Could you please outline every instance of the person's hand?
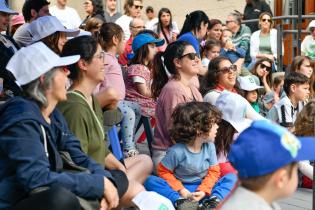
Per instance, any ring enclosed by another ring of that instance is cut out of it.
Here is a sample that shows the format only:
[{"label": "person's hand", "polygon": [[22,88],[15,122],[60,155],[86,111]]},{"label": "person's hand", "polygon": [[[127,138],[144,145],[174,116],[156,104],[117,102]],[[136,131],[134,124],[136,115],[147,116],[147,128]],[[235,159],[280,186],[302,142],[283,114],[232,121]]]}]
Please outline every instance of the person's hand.
[{"label": "person's hand", "polygon": [[184,188],[180,190],[179,193],[183,198],[187,198],[187,199],[191,197],[191,192],[185,188]]},{"label": "person's hand", "polygon": [[177,40],[177,34],[173,32],[172,35],[172,40],[175,41]]},{"label": "person's hand", "polygon": [[108,178],[104,177],[104,189],[105,187],[104,193],[104,197],[106,200],[108,205],[107,209],[112,209],[117,207],[119,203],[119,198],[118,193],[116,188],[113,184]]},{"label": "person's hand", "polygon": [[204,194],[206,193],[202,191],[199,191],[191,193],[191,197],[190,198],[196,201],[199,201],[204,198],[206,194]]},{"label": "person's hand", "polygon": [[103,198],[102,199],[100,202],[100,210],[107,210],[108,209],[108,205],[106,200],[107,199]]}]

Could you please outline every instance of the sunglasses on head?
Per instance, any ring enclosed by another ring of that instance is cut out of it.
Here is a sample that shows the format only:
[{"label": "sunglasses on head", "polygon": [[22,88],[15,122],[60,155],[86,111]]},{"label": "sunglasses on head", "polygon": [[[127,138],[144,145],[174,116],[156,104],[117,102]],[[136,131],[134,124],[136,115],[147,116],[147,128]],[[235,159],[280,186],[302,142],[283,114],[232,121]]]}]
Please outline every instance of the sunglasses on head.
[{"label": "sunglasses on head", "polygon": [[264,65],[266,64],[260,63],[260,68],[262,69],[266,69],[267,71],[271,71],[272,67],[268,66]]},{"label": "sunglasses on head", "polygon": [[224,67],[218,70],[218,72],[222,72],[223,74],[231,72],[233,72],[237,71],[237,66],[236,65],[232,65],[228,67]]},{"label": "sunglasses on head", "polygon": [[191,60],[195,60],[196,56],[197,57],[199,58],[199,54],[195,53],[189,53],[185,54],[179,57],[179,59],[181,59],[185,57],[187,57]]},{"label": "sunglasses on head", "polygon": [[141,5],[134,5],[135,9],[139,9],[139,7],[141,11],[143,8],[143,6]]},{"label": "sunglasses on head", "polygon": [[262,19],[262,22],[264,22],[268,21],[270,23],[273,21],[270,19]]}]

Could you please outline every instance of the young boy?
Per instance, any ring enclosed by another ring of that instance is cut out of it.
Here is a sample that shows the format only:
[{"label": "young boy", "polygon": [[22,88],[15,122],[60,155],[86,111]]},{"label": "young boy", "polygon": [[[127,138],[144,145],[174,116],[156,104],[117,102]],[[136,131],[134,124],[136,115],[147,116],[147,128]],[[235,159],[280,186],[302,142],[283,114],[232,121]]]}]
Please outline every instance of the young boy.
[{"label": "young boy", "polygon": [[292,72],[285,78],[283,88],[287,96],[282,97],[279,102],[276,103],[270,110],[267,116],[267,118],[273,121],[278,123],[282,126],[286,127],[289,129],[293,129],[293,126],[296,119],[297,114],[301,111],[303,107],[303,103],[308,97],[310,92],[309,89],[309,80],[305,75],[296,72]]},{"label": "young boy", "polygon": [[302,138],[298,139],[286,129],[282,127],[265,120],[256,121],[247,129],[242,132],[231,148],[228,158],[231,163],[238,172],[240,184],[227,198],[218,209],[225,210],[251,210],[255,209],[264,210],[280,210],[280,206],[275,203],[276,200],[290,196],[296,190],[298,181],[297,170],[297,162],[304,160],[315,160],[315,154],[314,152],[315,146],[314,138]]}]

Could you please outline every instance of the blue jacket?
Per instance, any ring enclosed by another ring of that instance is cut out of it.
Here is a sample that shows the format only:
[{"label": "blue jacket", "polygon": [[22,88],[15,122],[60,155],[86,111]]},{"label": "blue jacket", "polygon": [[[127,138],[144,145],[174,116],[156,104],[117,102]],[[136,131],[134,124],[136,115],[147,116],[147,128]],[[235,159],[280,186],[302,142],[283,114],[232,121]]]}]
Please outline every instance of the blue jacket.
[{"label": "blue jacket", "polygon": [[[104,191],[104,176],[112,178],[108,171],[84,154],[81,150],[79,141],[71,132],[68,128],[66,122],[60,112],[55,109],[51,115],[51,124],[46,123],[40,111],[39,107],[35,102],[18,97],[14,97],[0,107],[0,209],[8,208],[27,196],[30,191],[38,187],[43,186],[59,185],[71,191],[78,196],[85,198],[102,198]],[[62,162],[58,150],[68,151],[76,164],[89,169],[92,174],[84,173],[69,173],[61,172]],[[46,156],[45,150],[43,144],[43,133],[40,126],[41,124],[45,128],[47,139],[49,157]]]}]

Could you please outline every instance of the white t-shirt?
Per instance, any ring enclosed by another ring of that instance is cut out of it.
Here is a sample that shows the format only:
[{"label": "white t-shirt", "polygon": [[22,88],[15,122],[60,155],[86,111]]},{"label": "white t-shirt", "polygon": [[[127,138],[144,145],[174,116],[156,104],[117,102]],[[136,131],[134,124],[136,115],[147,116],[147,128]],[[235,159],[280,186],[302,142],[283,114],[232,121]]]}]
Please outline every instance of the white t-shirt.
[{"label": "white t-shirt", "polygon": [[148,29],[153,30],[153,26],[158,23],[158,18],[153,18],[152,20],[148,20],[145,25],[146,29]]},{"label": "white t-shirt", "polygon": [[66,6],[65,9],[59,9],[56,5],[51,7],[50,6],[49,10],[52,16],[56,16],[59,21],[68,29],[78,29],[82,21],[77,12],[75,9]]},{"label": "white t-shirt", "polygon": [[126,41],[130,38],[131,34],[129,27],[129,25],[131,21],[133,18],[129,16],[125,15],[122,15],[121,17],[117,19],[115,23],[117,24],[123,29],[124,33],[124,40]]},{"label": "white t-shirt", "polygon": [[24,23],[23,25],[18,28],[13,36],[13,38],[15,41],[19,46],[20,47],[25,47],[29,45],[33,42],[30,31],[29,27],[30,23]]}]

